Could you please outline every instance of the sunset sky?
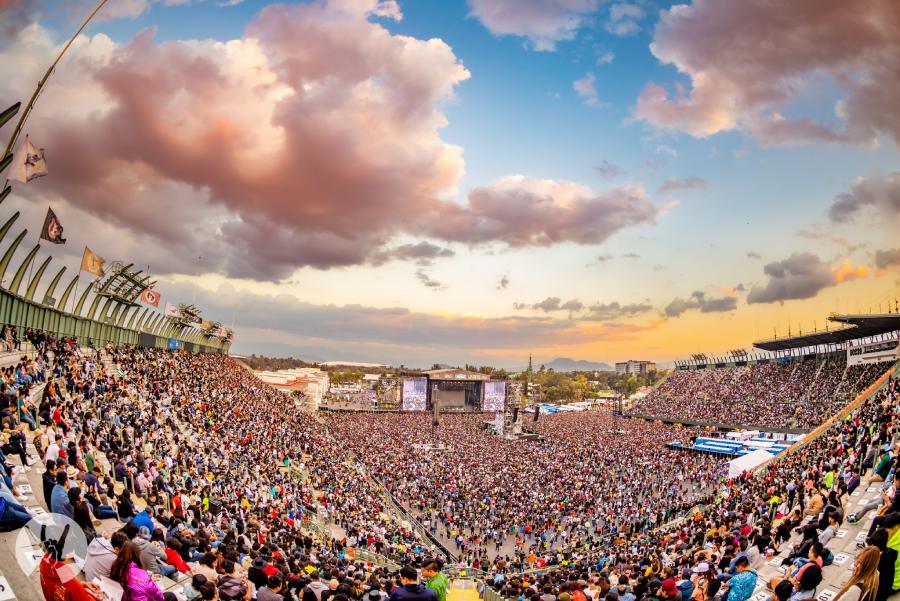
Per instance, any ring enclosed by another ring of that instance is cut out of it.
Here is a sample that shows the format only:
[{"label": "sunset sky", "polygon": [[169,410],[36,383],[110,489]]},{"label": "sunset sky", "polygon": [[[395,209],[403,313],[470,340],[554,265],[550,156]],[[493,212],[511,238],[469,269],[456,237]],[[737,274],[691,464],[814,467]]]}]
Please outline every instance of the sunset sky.
[{"label": "sunset sky", "polygon": [[[165,302],[196,302],[206,316],[236,327],[235,352],[422,365],[476,363],[522,368],[530,352],[538,362],[563,357],[611,362],[630,358],[662,361],[750,346],[757,339],[823,327],[829,312],[888,310],[900,293],[900,4],[894,0],[698,0],[683,5],[647,0],[327,0],[287,3],[240,0],[110,0],[51,77],[25,130],[45,150],[50,175],[14,189],[3,210],[20,210],[29,229],[38,229],[49,203],[64,224],[68,243],[53,252],[76,268],[85,243],[103,257],[149,266]],[[0,104],[28,98],[55,54],[93,4],[93,0],[0,0]]]}]

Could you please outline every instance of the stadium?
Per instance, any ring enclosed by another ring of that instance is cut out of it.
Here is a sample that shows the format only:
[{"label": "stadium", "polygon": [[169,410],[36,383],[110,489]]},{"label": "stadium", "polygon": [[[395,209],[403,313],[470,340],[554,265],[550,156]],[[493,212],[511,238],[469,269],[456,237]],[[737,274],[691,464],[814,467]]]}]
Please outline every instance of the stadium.
[{"label": "stadium", "polygon": [[[10,139],[0,159],[0,423],[0,601],[899,601],[900,593],[900,329],[896,236],[900,173],[859,168],[897,160],[896,74],[900,11],[887,0],[808,10],[756,1],[651,6],[648,2],[314,0],[282,3],[100,0],[95,4],[0,1],[0,131]],[[617,160],[578,162],[602,145]],[[506,161],[537,165],[534,178]],[[838,153],[796,146],[844,145]],[[788,335],[760,337],[786,323]],[[603,189],[574,180],[609,180]]]}]

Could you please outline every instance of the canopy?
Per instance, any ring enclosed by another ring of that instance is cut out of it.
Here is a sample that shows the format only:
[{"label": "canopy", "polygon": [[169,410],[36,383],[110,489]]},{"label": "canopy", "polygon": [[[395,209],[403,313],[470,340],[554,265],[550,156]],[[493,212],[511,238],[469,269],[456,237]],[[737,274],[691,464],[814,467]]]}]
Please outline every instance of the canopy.
[{"label": "canopy", "polygon": [[763,449],[758,449],[736,458],[728,462],[729,471],[728,476],[730,479],[738,476],[745,471],[751,470],[771,459],[774,455]]}]

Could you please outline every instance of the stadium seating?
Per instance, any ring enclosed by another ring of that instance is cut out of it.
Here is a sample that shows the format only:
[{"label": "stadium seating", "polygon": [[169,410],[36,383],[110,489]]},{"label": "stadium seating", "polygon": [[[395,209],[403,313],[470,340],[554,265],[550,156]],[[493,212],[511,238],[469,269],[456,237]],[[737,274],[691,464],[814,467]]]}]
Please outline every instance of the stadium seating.
[{"label": "stadium seating", "polygon": [[845,353],[835,353],[828,355],[807,357],[800,360],[759,363],[747,365],[675,370],[669,377],[646,397],[637,401],[629,411],[633,415],[656,417],[693,423],[780,429],[809,430],[851,400],[888,368],[886,363],[846,367]]}]

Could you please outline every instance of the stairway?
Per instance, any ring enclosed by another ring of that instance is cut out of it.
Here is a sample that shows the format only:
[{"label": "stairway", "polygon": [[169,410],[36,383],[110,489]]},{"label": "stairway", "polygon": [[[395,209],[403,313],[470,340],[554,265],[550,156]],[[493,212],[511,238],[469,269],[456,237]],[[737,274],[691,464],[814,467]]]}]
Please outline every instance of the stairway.
[{"label": "stairway", "polygon": [[447,595],[447,601],[479,601],[480,597],[474,581],[470,579],[461,579],[457,580],[452,580]]}]

